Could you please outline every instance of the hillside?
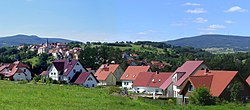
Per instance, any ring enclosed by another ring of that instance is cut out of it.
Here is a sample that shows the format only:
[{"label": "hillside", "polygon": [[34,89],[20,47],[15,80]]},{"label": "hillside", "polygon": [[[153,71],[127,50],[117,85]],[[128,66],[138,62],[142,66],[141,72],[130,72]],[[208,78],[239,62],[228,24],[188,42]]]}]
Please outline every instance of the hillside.
[{"label": "hillside", "polygon": [[[23,44],[38,44],[45,43],[47,39],[47,38],[41,38],[37,36],[31,35],[33,36],[23,35],[14,35],[16,36],[0,37],[0,47],[5,46],[15,46]],[[71,40],[69,40],[58,38],[49,38],[48,37],[49,42],[71,42]]]},{"label": "hillside", "polygon": [[124,96],[113,96],[108,94],[109,90],[109,87],[103,88],[85,88],[77,86],[65,86],[67,85],[62,86],[50,84],[51,85],[39,84],[31,84],[33,83],[25,84],[19,84],[16,82],[6,81],[0,80],[0,108],[3,110],[112,110],[144,110],[148,109],[153,110],[159,110],[163,109],[172,110],[172,109],[179,110],[193,109],[200,110],[198,109],[208,110],[212,109],[215,110],[219,109],[221,110],[234,109],[249,110],[250,105],[245,106],[241,106],[233,104],[212,106],[196,106],[190,105],[184,106],[169,104],[163,103],[163,100],[146,100],[140,99],[134,100]]},{"label": "hillside", "polygon": [[210,34],[212,35],[203,35],[192,37],[178,39],[176,40],[166,41],[166,43],[178,46],[189,46],[197,48],[221,48],[228,49],[226,48],[232,49],[236,51],[250,51],[250,37],[237,36],[227,35],[215,35]]}]

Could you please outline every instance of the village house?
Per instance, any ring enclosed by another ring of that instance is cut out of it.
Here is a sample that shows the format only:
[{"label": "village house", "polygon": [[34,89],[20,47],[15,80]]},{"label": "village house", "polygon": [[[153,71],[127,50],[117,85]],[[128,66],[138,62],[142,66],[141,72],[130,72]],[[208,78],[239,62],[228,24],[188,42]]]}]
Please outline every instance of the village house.
[{"label": "village house", "polygon": [[133,81],[138,77],[139,73],[144,72],[150,72],[151,70],[150,71],[150,66],[128,66],[128,67],[120,79],[122,82],[122,88],[125,88],[130,90],[131,88],[132,90]]},{"label": "village house", "polygon": [[71,83],[75,81],[81,73],[86,72],[88,71],[82,66],[78,60],[56,60],[52,62],[52,66],[49,69],[49,77],[53,79],[54,80],[61,81],[65,81],[69,83]]},{"label": "village house", "polygon": [[94,74],[99,82],[98,86],[99,85],[116,85],[117,81],[121,81],[119,80],[122,75],[124,72],[120,66],[118,65],[120,64],[103,64],[103,66],[102,64],[98,70],[97,70],[95,74]]},{"label": "village house", "polygon": [[250,75],[246,80],[250,87]]},{"label": "village house", "polygon": [[160,95],[167,94],[167,95],[170,93],[165,93],[165,90],[161,89],[160,86],[168,79],[172,80],[171,79],[172,77],[170,76],[174,73],[170,72],[141,72],[134,81],[133,84],[133,90],[137,93],[154,94]]},{"label": "village house", "polygon": [[201,70],[207,69],[208,68],[204,63],[204,61],[186,61],[181,67],[177,68],[177,70],[173,73],[172,80],[173,81],[168,80],[164,82],[164,83],[160,88],[164,90],[170,90],[167,88],[172,88],[174,93],[172,94],[174,95],[169,97],[176,97],[181,98],[183,97],[178,94],[178,93],[183,86],[183,82],[185,82],[188,78],[190,76],[196,73],[196,71]]},{"label": "village house", "polygon": [[250,88],[246,81],[242,79],[238,73],[238,71],[223,71],[211,70],[205,69],[207,70],[201,70],[197,71],[197,73],[189,77],[187,81],[183,84],[183,87],[179,93],[182,95],[182,99],[183,103],[187,103],[188,101],[188,95],[191,94],[196,89],[200,87],[204,87],[208,89],[209,89],[210,93],[213,97],[217,97],[222,98],[228,100],[230,99],[230,88],[231,88],[233,84],[238,83],[240,84],[240,93],[239,91],[240,98],[244,100],[250,96]]},{"label": "village house", "polygon": [[99,82],[98,81],[94,75],[93,73],[89,72],[84,72],[80,74],[74,83],[75,84],[89,88],[96,87]]},{"label": "village house", "polygon": [[43,71],[40,75],[41,77],[48,78],[49,76],[49,71]]},{"label": "village house", "polygon": [[1,66],[0,68],[0,72],[1,76],[10,80],[18,81],[19,80],[26,80],[30,81],[32,78],[32,76],[28,66],[25,64],[19,61],[17,61],[11,64],[6,64]]}]

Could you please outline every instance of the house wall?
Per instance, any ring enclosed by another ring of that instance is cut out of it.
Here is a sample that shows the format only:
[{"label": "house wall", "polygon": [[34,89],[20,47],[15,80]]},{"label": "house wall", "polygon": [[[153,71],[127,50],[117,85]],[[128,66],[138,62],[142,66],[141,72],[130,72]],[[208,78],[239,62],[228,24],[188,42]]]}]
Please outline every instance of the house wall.
[{"label": "house wall", "polygon": [[166,89],[164,94],[168,97],[174,97],[173,84],[174,83],[170,84],[170,86]]},{"label": "house wall", "polygon": [[98,86],[99,85],[103,85],[107,86],[108,84],[108,86],[115,85],[116,85],[116,79],[114,75],[113,74],[109,74],[109,75],[106,80],[99,80]]},{"label": "house wall", "polygon": [[[177,86],[173,84],[173,87],[174,97],[182,98],[181,94],[180,96],[179,93],[177,92],[179,92],[181,88],[183,88],[184,85],[178,86]],[[205,64],[201,64],[191,75],[195,74],[197,71],[203,69],[207,69],[208,68]],[[177,82],[177,74],[174,74],[172,78],[172,79],[174,83]]]},{"label": "house wall", "polygon": [[[18,69],[21,69],[27,76],[26,75],[26,79],[30,81],[32,77],[31,74],[30,70],[26,68],[22,68],[24,67]],[[25,71],[26,72],[24,72],[24,71]]]},{"label": "house wall", "polygon": [[[89,88],[93,87],[96,87],[97,86],[97,82],[93,75],[91,73],[86,80],[82,85],[82,86],[87,87],[91,87]],[[90,78],[92,78],[92,80],[87,80]]]},{"label": "house wall", "polygon": [[117,80],[118,81],[122,81],[120,79],[124,72],[122,68],[119,66],[117,70],[113,73],[115,76]]},{"label": "house wall", "polygon": [[139,93],[153,94],[154,93],[158,94],[163,95],[163,90],[159,88],[151,87],[146,87],[140,86],[142,87],[138,86],[140,87],[133,87],[134,92]]},{"label": "house wall", "polygon": [[23,73],[15,73],[13,77],[14,82],[15,81],[22,80],[27,80],[25,74]]},{"label": "house wall", "polygon": [[[60,76],[58,71],[57,70],[53,64],[49,71],[49,77],[53,79],[54,80],[59,80],[59,76],[60,77],[62,76]],[[61,79],[63,78],[60,78],[60,80]],[[55,73],[55,74],[54,75],[54,73]]]},{"label": "house wall", "polygon": [[[123,81],[122,82],[122,88],[132,89],[133,81],[125,80]],[[128,84],[127,85],[127,83],[128,83]]]},{"label": "house wall", "polygon": [[[78,71],[79,73],[82,69],[82,72],[86,72],[88,71],[84,69],[82,65],[81,65],[79,61],[77,62],[79,65],[76,64],[73,68],[69,73],[68,75],[63,77],[63,80],[69,83],[69,82]],[[75,73],[74,71],[75,69]]]}]

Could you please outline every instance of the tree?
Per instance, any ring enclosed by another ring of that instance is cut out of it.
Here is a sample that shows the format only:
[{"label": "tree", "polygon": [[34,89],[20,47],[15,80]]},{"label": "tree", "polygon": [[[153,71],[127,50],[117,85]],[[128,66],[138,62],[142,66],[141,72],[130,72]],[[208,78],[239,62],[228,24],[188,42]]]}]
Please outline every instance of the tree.
[{"label": "tree", "polygon": [[208,88],[203,87],[195,89],[191,95],[190,94],[189,99],[191,104],[200,105],[213,105],[215,104],[215,100],[210,94],[209,90],[207,89]]},{"label": "tree", "polygon": [[230,100],[233,101],[239,101],[240,99],[239,92],[240,94],[241,88],[240,89],[241,85],[239,82],[235,82],[233,83],[229,86],[230,96]]}]

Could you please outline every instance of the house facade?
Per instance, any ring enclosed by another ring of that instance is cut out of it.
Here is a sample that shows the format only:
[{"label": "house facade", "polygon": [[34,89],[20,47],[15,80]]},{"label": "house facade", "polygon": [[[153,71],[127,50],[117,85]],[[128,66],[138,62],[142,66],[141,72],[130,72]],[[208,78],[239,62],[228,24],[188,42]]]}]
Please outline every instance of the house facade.
[{"label": "house facade", "polygon": [[32,75],[29,69],[29,68],[30,67],[25,64],[19,61],[17,61],[11,64],[7,64],[0,67],[0,74],[6,78],[12,80],[16,81],[21,80],[26,80],[30,81],[32,79]]},{"label": "house facade", "polygon": [[178,92],[182,95],[182,99],[183,103],[187,103],[188,101],[188,96],[196,89],[200,87],[204,87],[208,89],[213,97],[217,97],[222,98],[228,100],[230,100],[230,96],[231,92],[230,91],[234,84],[238,83],[240,86],[239,95],[242,100],[246,99],[250,97],[250,87],[245,80],[242,79],[238,73],[238,71],[227,71],[207,70],[198,70],[197,73],[189,77],[189,79],[182,85],[184,85],[180,92]]},{"label": "house facade", "polygon": [[139,73],[138,77],[134,80],[133,85],[133,90],[137,93],[154,94],[161,95],[166,94],[168,94],[164,92],[166,91],[160,88],[160,87],[167,79],[171,79],[172,72],[171,74],[171,72],[167,73],[159,72],[143,72]]},{"label": "house facade", "polygon": [[150,66],[128,66],[128,67],[120,79],[122,82],[122,88],[126,88],[130,90],[131,88],[132,90],[133,85],[133,81],[136,79],[139,74],[139,73],[144,72],[150,72],[151,70],[150,71]]},{"label": "house facade", "polygon": [[88,72],[85,72],[81,73],[74,83],[78,85],[82,85],[81,86],[89,88],[96,87],[98,83],[98,81],[94,75],[92,74],[94,73]]},{"label": "house facade", "polygon": [[82,72],[87,72],[87,70],[82,66],[78,60],[56,60],[52,62],[52,66],[49,69],[49,77],[53,79],[53,80],[62,81],[66,81],[67,83],[71,83],[75,81]]}]

